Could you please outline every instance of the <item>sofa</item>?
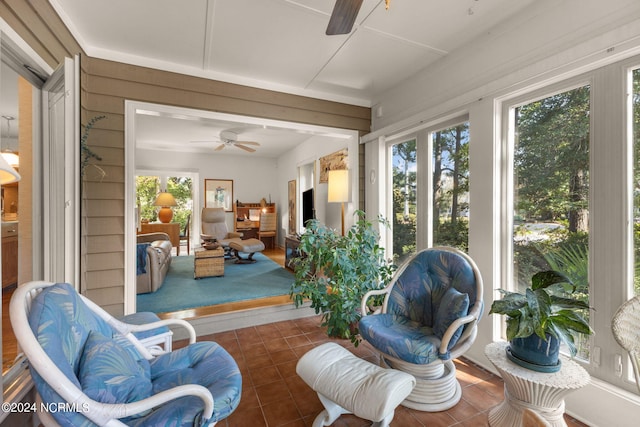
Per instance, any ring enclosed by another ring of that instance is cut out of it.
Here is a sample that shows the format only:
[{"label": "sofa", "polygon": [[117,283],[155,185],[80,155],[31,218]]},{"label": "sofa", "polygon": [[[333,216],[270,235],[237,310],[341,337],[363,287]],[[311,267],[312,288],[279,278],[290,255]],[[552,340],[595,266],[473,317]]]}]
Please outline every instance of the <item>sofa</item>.
[{"label": "sofa", "polygon": [[171,253],[172,247],[169,236],[165,233],[159,232],[154,233],[138,234],[137,239],[137,294],[153,292],[157,291],[162,285],[164,281],[172,259]]}]

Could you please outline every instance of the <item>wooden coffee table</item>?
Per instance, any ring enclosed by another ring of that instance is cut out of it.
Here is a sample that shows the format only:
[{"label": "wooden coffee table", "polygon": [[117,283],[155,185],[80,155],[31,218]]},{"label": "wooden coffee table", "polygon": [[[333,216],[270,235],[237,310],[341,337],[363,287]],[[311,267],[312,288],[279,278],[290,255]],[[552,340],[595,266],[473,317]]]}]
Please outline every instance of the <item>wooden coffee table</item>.
[{"label": "wooden coffee table", "polygon": [[210,250],[199,248],[194,250],[194,278],[197,279],[207,277],[224,276],[224,250],[221,246],[220,248]]}]

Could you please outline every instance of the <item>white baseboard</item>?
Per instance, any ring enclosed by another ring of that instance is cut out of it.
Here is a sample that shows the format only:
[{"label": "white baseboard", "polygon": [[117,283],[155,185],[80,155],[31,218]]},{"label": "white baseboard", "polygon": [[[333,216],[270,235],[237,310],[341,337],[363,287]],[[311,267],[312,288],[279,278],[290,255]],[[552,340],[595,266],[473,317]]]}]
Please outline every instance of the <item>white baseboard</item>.
[{"label": "white baseboard", "polygon": [[[292,302],[291,304],[287,304],[267,307],[242,310],[205,316],[186,320],[195,328],[197,336],[205,335],[281,321],[297,319],[316,315],[315,311],[307,305],[296,308]],[[184,339],[189,338],[183,328],[172,329],[174,333],[174,340]]]}]

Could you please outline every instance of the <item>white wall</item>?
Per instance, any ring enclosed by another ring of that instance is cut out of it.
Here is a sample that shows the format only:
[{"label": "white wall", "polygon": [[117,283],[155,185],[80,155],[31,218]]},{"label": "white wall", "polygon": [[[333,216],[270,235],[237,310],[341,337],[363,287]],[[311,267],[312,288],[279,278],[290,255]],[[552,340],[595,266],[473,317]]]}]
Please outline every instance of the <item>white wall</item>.
[{"label": "white wall", "polygon": [[[165,170],[190,172],[199,174],[199,191],[200,205],[193,208],[199,212],[204,205],[204,179],[233,179],[233,201],[239,200],[240,202],[257,203],[263,198],[279,203],[279,191],[283,191],[277,185],[277,160],[255,156],[240,156],[199,153],[179,152],[156,150],[145,150],[137,149],[135,154],[136,160],[136,169],[151,170]],[[227,213],[227,225],[229,230],[233,230],[233,213]]]},{"label": "white wall", "polygon": [[[339,203],[327,203],[327,183],[318,183],[319,175],[319,158],[345,148],[348,148],[348,167],[350,171],[351,191],[351,201],[345,204],[345,230],[353,224],[353,214],[359,202],[357,187],[358,181],[357,173],[358,167],[358,142],[356,133],[349,139],[321,137],[313,136],[295,149],[285,154],[278,159],[278,181],[277,185],[281,190],[281,198],[278,202],[283,208],[279,212],[279,240],[283,246],[288,224],[288,212],[284,208],[288,206],[287,195],[288,181],[298,178],[298,167],[316,161],[315,184],[314,182],[316,218],[330,227],[340,230],[341,226],[341,209]],[[297,223],[299,232],[301,219],[298,214]],[[300,199],[297,204],[300,206]]]},{"label": "white wall", "polygon": [[[480,268],[485,283],[484,296],[487,312],[500,281],[499,265],[500,211],[498,168],[501,154],[499,138],[500,122],[498,101],[500,97],[543,86],[579,73],[640,53],[640,2],[633,0],[611,0],[606,2],[597,0],[538,0],[527,15],[519,15],[460,51],[446,57],[434,66],[414,76],[377,99],[373,111],[380,107],[382,117],[373,117],[373,132],[362,139],[368,143],[365,152],[365,171],[377,171],[378,177],[384,171],[383,148],[385,139],[408,129],[418,129],[447,118],[468,114],[470,125],[470,196],[470,219],[469,252]],[[635,426],[640,408],[640,398],[595,380],[592,385],[571,394],[567,401],[567,411],[592,426]],[[480,324],[478,339],[466,356],[494,371],[484,354],[484,347],[494,339],[495,320],[485,314]],[[367,210],[384,211],[385,193],[383,180],[377,179],[374,184],[367,183]],[[605,408],[597,402],[607,402]]]},{"label": "white wall", "polygon": [[[180,152],[156,150],[136,149],[136,170],[166,170],[199,173],[200,184],[199,188],[200,206],[195,207],[199,211],[204,203],[204,179],[233,179],[234,200],[247,203],[258,202],[263,198],[276,204],[278,215],[278,244],[283,247],[288,228],[288,181],[298,179],[298,166],[316,161],[315,190],[317,218],[332,228],[341,229],[340,204],[327,204],[327,183],[318,184],[319,158],[347,147],[349,153],[348,160],[350,171],[358,171],[358,141],[355,133],[350,139],[313,136],[296,148],[286,153],[278,159],[268,158],[250,155],[242,156]],[[354,206],[358,206],[357,176],[351,172],[350,177],[352,188],[352,198],[350,203],[345,204],[345,227],[349,227],[353,222]],[[233,230],[233,213],[227,213],[227,223],[229,230]]]}]

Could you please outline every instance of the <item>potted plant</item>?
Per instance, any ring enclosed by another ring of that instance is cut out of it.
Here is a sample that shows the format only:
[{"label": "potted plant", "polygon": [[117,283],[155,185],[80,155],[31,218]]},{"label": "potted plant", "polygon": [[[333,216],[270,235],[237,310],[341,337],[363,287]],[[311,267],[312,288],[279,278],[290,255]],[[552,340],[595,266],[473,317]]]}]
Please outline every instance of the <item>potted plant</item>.
[{"label": "potted plant", "polygon": [[[290,294],[297,308],[309,299],[316,313],[322,313],[322,326],[327,326],[328,336],[350,339],[356,346],[359,342],[357,323],[361,316],[359,309],[362,297],[370,290],[383,288],[389,281],[395,268],[391,262],[385,259],[384,248],[379,246],[379,235],[371,222],[365,219],[365,212],[356,211],[358,221],[343,235],[316,220],[308,220],[305,233],[300,238],[299,249],[302,255],[294,260],[295,281],[292,285]],[[386,225],[385,219],[379,218],[380,222]]]},{"label": "potted plant", "polygon": [[503,298],[492,303],[490,314],[506,314],[507,329],[506,333],[509,344],[507,355],[513,362],[530,369],[542,372],[554,372],[560,369],[559,348],[561,343],[566,344],[572,356],[577,354],[573,336],[574,332],[590,335],[593,331],[586,320],[582,317],[581,312],[589,309],[589,304],[571,296],[576,291],[576,285],[565,275],[557,271],[550,270],[536,273],[532,278],[532,285],[522,293],[499,290]]}]

